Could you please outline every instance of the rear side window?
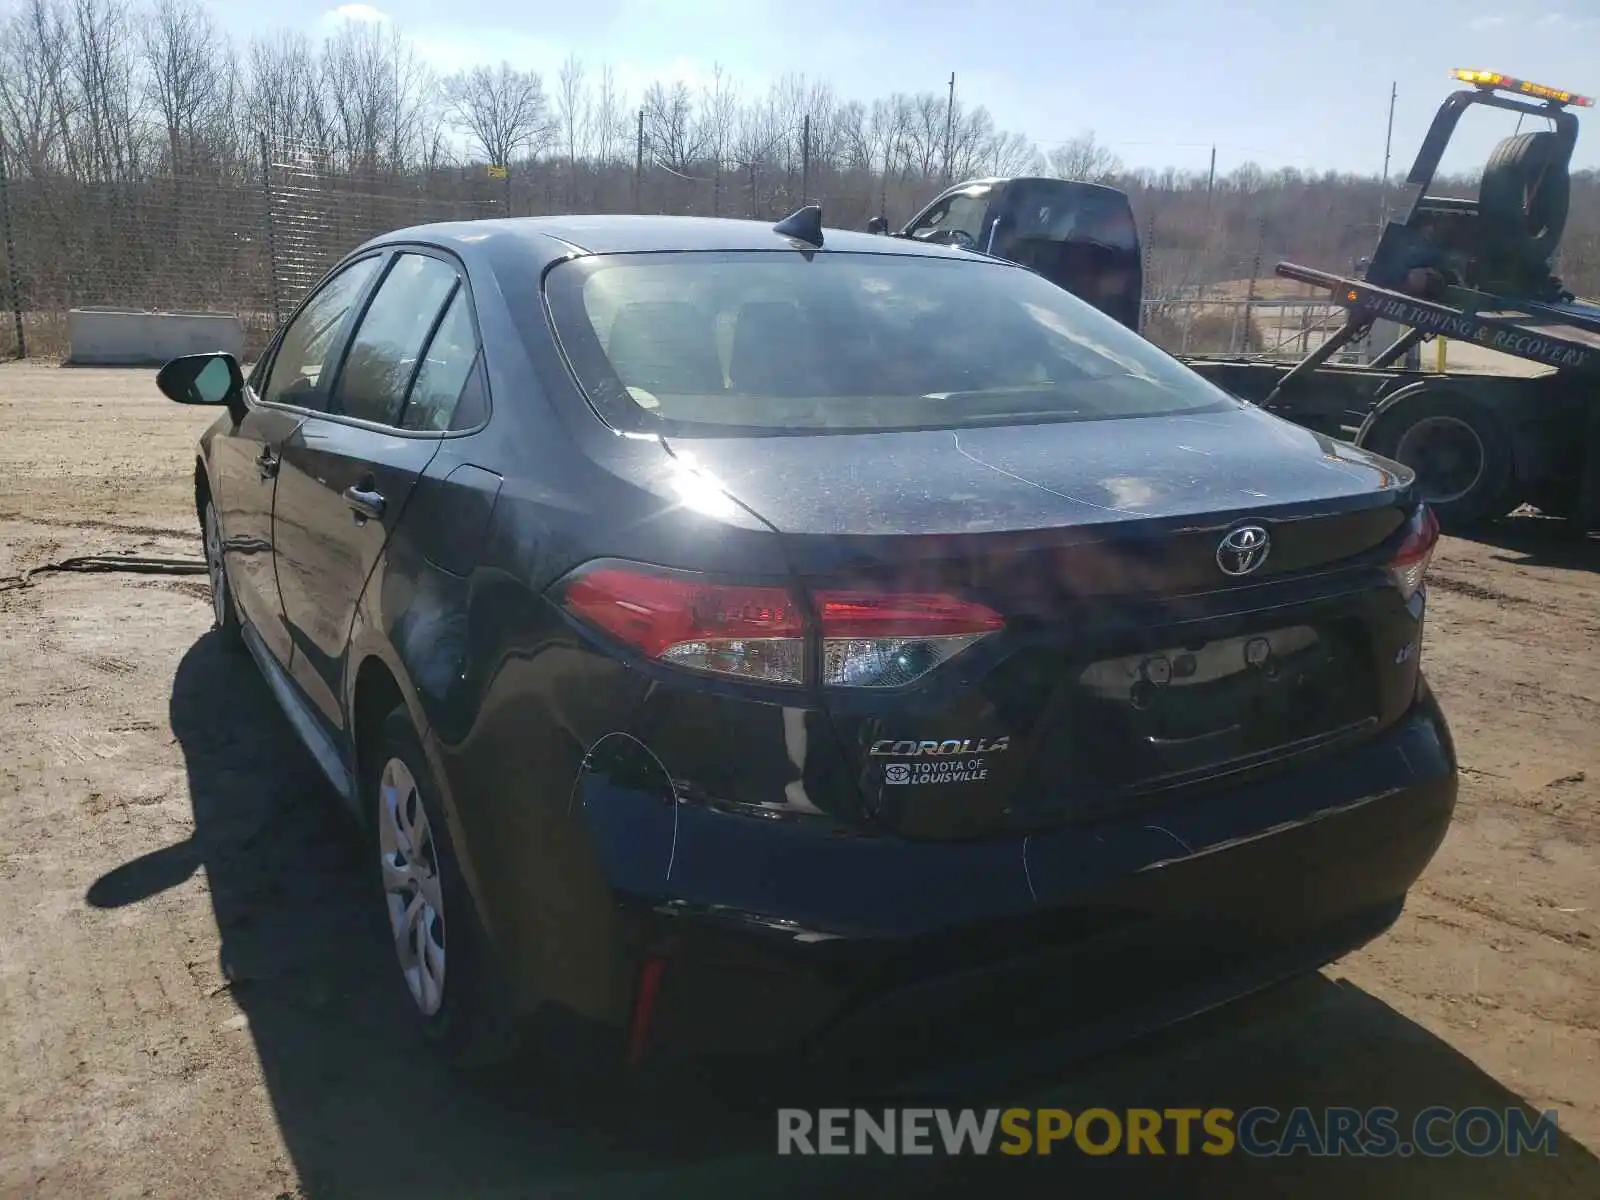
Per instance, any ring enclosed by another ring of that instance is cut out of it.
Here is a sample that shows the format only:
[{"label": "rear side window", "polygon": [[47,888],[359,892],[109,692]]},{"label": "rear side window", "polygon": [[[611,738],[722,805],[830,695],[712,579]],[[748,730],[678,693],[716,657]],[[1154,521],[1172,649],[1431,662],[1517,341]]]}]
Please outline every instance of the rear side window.
[{"label": "rear side window", "polygon": [[327,381],[324,370],[328,358],[352,308],[382,261],[375,256],[354,262],[325,282],[292,319],[279,342],[262,395],[263,401],[302,407],[320,407]]},{"label": "rear side window", "polygon": [[546,279],[547,297],[556,330],[581,385],[605,418],[622,427],[664,427],[678,435],[970,427],[980,425],[1093,420],[1224,410],[1239,403],[1119,323],[1035,274],[979,257],[825,252],[810,256],[791,252],[671,253],[582,257],[557,266]]},{"label": "rear side window", "polygon": [[419,365],[425,343],[457,281],[456,269],[437,258],[404,252],[397,256],[367,307],[354,334],[328,407],[329,413],[390,425],[397,425],[411,380]]},{"label": "rear side window", "polygon": [[469,404],[462,416],[470,420],[465,426],[455,420],[463,397],[478,361],[479,350],[465,289],[458,287],[444,316],[428,345],[405,406],[400,426],[409,430],[441,432],[452,429],[467,428],[483,419],[477,405]]}]

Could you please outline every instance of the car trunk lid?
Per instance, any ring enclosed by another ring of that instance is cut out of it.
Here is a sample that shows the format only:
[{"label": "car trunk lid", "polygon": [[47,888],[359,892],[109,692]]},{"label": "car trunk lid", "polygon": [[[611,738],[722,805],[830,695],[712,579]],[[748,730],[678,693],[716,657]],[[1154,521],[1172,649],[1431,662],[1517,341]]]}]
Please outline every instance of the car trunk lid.
[{"label": "car trunk lid", "polygon": [[[841,435],[819,438],[678,439],[671,447],[780,532],[796,578],[816,605],[840,593],[937,595],[980,604],[1003,619],[1004,627],[906,687],[827,687],[822,696],[866,807],[886,827],[913,837],[973,837],[1091,817],[1176,787],[1199,786],[1352,737],[1399,715],[1414,684],[1415,661],[1395,661],[1413,628],[1382,564],[1410,510],[1409,480],[1387,463],[1249,409],[1221,414],[946,431]],[[1265,536],[1267,547],[1247,571],[1230,576],[1220,553],[1226,536],[1247,527]]]}]

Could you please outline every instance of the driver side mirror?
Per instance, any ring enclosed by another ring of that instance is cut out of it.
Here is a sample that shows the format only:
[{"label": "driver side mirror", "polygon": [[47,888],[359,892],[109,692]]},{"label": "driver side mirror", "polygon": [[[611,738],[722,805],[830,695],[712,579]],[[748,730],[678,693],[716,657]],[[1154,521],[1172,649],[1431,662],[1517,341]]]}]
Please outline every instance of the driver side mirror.
[{"label": "driver side mirror", "polygon": [[232,354],[225,351],[181,356],[168,362],[157,375],[156,385],[165,396],[176,403],[200,405],[226,405],[237,420],[242,415],[244,380],[242,367]]},{"label": "driver side mirror", "polygon": [[870,218],[867,224],[867,232],[871,234],[877,234],[879,235],[888,233],[889,225],[886,217],[880,215]]}]

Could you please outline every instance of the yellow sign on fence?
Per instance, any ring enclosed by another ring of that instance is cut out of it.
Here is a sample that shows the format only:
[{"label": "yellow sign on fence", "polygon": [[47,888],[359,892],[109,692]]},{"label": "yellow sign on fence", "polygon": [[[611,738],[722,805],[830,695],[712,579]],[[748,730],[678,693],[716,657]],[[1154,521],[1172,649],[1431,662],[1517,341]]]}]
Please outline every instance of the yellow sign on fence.
[{"label": "yellow sign on fence", "polygon": [[508,178],[508,168],[502,165],[494,165],[492,164],[487,166],[487,176],[492,179],[498,179],[503,180]]}]

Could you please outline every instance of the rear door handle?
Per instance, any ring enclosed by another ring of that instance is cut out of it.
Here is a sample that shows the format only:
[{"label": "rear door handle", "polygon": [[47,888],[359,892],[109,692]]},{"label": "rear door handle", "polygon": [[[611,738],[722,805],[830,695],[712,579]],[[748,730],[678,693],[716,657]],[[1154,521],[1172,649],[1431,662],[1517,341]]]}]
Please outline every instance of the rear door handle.
[{"label": "rear door handle", "polygon": [[382,494],[374,490],[368,490],[352,485],[343,492],[344,499],[355,515],[356,522],[361,523],[368,519],[381,519],[385,509],[385,499]]}]

